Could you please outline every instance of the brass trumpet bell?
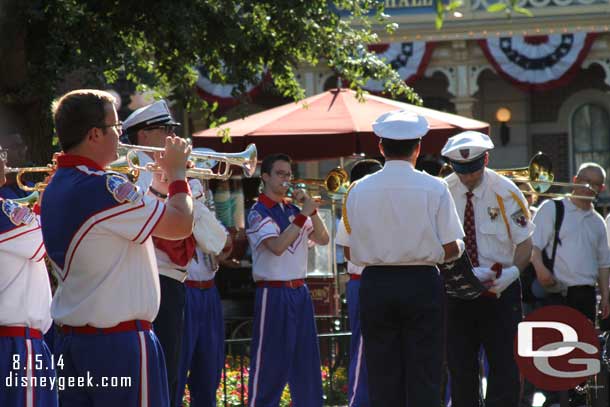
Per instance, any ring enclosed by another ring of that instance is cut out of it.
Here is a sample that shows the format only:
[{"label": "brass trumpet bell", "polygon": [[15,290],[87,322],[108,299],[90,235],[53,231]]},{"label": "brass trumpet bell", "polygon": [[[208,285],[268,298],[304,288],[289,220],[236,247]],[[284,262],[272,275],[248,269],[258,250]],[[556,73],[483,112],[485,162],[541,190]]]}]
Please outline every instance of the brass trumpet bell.
[{"label": "brass trumpet bell", "polygon": [[539,152],[532,157],[528,166],[519,168],[499,169],[493,171],[509,178],[514,182],[520,182],[529,183],[537,194],[547,192],[552,185],[557,185],[561,183],[554,183],[554,175],[552,169],[552,163],[550,158],[542,152]]},{"label": "brass trumpet bell", "polygon": [[285,185],[293,189],[297,189],[320,188],[325,190],[330,194],[344,194],[349,186],[349,174],[342,168],[338,167],[331,170],[323,180],[315,179],[295,179],[290,182],[284,182]]}]

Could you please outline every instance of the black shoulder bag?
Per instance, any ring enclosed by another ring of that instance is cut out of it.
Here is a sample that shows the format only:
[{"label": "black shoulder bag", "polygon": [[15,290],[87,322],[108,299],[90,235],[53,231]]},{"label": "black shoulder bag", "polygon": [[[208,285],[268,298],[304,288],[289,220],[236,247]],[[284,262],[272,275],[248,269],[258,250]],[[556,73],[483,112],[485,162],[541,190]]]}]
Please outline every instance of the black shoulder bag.
[{"label": "black shoulder bag", "polygon": [[[542,257],[544,265],[553,273],[553,270],[556,253],[557,245],[561,245],[561,241],[559,238],[559,233],[564,216],[564,207],[563,202],[559,199],[554,199],[555,209],[556,209],[554,231],[554,238],[551,257],[549,258],[546,253],[546,250],[542,249]],[[540,287],[536,290],[531,289],[533,284],[539,285],[538,280],[537,282],[535,269],[531,263],[524,269],[521,279],[522,289],[522,301],[530,303],[543,299],[535,295],[534,292],[539,293],[545,291]]]}]

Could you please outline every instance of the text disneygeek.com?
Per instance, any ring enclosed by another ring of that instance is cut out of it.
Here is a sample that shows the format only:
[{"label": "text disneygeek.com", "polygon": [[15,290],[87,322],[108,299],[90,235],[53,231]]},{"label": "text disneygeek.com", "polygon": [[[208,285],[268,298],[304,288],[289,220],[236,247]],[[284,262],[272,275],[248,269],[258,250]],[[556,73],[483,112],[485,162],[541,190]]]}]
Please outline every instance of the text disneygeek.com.
[{"label": "text disneygeek.com", "polygon": [[132,377],[109,377],[103,376],[99,378],[99,382],[95,382],[93,376],[87,371],[86,376],[79,376],[75,377],[71,376],[67,377],[62,376],[58,377],[49,377],[43,376],[39,377],[33,376],[24,376],[17,373],[12,373],[4,379],[6,388],[13,387],[37,387],[41,388],[48,387],[52,390],[56,389],[61,391],[67,388],[83,388],[87,387],[94,388],[119,388],[132,387]]}]

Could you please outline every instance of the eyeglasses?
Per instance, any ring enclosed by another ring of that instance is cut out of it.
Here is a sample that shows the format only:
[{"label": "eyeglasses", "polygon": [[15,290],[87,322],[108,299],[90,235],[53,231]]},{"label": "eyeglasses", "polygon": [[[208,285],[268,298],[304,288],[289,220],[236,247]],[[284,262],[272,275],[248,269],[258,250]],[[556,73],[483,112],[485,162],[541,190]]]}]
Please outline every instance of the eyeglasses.
[{"label": "eyeglasses", "polygon": [[278,177],[282,178],[286,178],[291,180],[293,176],[293,174],[289,172],[279,171],[275,171],[275,173]]},{"label": "eyeglasses", "polygon": [[583,181],[583,187],[588,189],[592,191],[597,194],[602,193],[605,189],[605,184],[601,183],[601,184],[592,182],[587,178],[583,177],[579,177],[579,180]]},{"label": "eyeglasses", "polygon": [[123,122],[121,121],[118,122],[113,124],[108,125],[96,126],[103,129],[106,128],[115,128],[115,131],[116,129],[118,133],[122,133],[123,126]]},{"label": "eyeglasses", "polygon": [[148,127],[144,128],[143,130],[147,131],[158,130],[162,130],[164,133],[168,135],[174,133],[175,130],[177,126],[167,124],[169,125],[163,125]]}]

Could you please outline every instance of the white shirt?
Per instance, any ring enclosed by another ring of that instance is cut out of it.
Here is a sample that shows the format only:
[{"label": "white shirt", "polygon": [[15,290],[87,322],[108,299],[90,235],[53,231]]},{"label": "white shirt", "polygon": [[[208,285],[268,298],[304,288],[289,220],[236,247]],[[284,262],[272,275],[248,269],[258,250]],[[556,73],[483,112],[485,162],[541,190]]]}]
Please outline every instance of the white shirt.
[{"label": "white shirt", "polygon": [[[499,263],[504,267],[509,267],[513,265],[516,245],[526,240],[533,234],[534,226],[530,219],[526,201],[522,193],[512,181],[486,168],[481,182],[473,191],[472,203],[474,211],[479,265],[483,267],[490,267],[495,263]],[[460,181],[456,174],[451,174],[446,180],[454,200],[461,222],[463,223],[468,190]],[[511,192],[515,193],[526,209],[528,214],[524,214],[519,203],[512,197]],[[505,209],[506,223],[503,217],[497,195],[501,197]],[[510,230],[510,236],[507,227],[507,223]]]},{"label": "white shirt", "polygon": [[188,280],[203,281],[208,281],[214,279],[217,270],[213,268],[213,264],[210,257],[214,255],[204,253],[198,245],[196,248],[196,254],[192,261],[189,264],[187,268],[188,276]]},{"label": "white shirt", "polygon": [[350,247],[351,261],[358,265],[434,265],[444,261],[443,245],[462,238],[464,233],[456,211],[454,203],[445,183],[439,179],[414,169],[407,161],[392,160],[386,162],[382,170],[361,179],[350,190],[346,204],[351,233],[345,245]]},{"label": "white shirt", "polygon": [[[593,209],[583,210],[575,206],[567,197],[562,200],[564,207],[564,217],[559,232],[559,239],[562,243],[557,245],[556,254],[553,270],[555,277],[567,286],[584,285],[595,285],[597,280],[599,268],[610,267],[610,252],[604,219]],[[536,230],[533,237],[533,245],[541,250],[545,250],[550,259],[552,252],[556,211],[554,203],[550,200],[546,200],[539,208],[534,219]]]},{"label": "white shirt", "polygon": [[[12,201],[0,199],[0,246],[0,326],[25,326],[47,332],[52,322],[50,313],[51,293],[49,279],[44,261],[45,251],[43,244],[39,220],[28,208],[20,207]],[[18,222],[16,218],[11,219],[11,213],[18,214],[13,211],[26,211],[19,215],[25,223]]]},{"label": "white shirt", "polygon": [[[341,218],[337,226],[337,232],[335,240],[337,245],[345,247],[348,247],[349,241],[349,235],[347,232],[343,218]],[[364,266],[359,266],[355,264],[348,260],[347,263],[347,273],[352,274],[361,275],[364,268]]]},{"label": "white shirt", "polygon": [[300,210],[294,205],[287,203],[276,203],[262,193],[257,203],[251,208],[247,219],[246,234],[252,251],[253,263],[253,277],[255,281],[263,280],[270,281],[285,281],[305,278],[307,273],[308,243],[308,238],[313,229],[312,221],[309,217],[300,230],[297,238],[279,257],[267,249],[263,241],[272,237],[277,237],[288,227]]},{"label": "white shirt", "polygon": [[[156,317],[160,302],[160,288],[154,248],[150,236],[165,210],[164,204],[146,196],[134,185],[117,175],[111,175],[89,165],[65,166],[61,162],[43,197],[42,212],[42,230],[46,248],[60,284],[52,300],[51,315],[59,324],[75,326],[89,325],[102,328],[114,326],[123,321],[138,319],[152,321]],[[87,160],[77,156],[70,161],[82,161],[87,164]]]}]

